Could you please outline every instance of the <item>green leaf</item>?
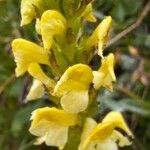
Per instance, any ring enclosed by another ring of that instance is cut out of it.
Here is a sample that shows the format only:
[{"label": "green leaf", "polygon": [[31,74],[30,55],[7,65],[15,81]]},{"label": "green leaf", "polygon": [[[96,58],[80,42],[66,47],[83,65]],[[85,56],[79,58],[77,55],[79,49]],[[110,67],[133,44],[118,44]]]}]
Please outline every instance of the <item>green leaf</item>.
[{"label": "green leaf", "polygon": [[140,102],[138,102],[134,100],[129,98],[125,98],[118,101],[113,99],[110,97],[106,96],[102,96],[101,98],[100,96],[100,101],[101,105],[104,105],[108,107],[109,109],[122,112],[125,111],[133,112],[139,114],[143,116],[149,117],[150,113],[150,103]]}]

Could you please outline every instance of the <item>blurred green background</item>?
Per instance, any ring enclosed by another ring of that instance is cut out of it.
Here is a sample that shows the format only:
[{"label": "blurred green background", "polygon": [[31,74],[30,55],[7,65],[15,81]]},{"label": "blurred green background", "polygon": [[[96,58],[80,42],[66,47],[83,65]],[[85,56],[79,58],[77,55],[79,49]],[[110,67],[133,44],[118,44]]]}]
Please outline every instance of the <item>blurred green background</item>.
[{"label": "blurred green background", "polygon": [[[135,136],[132,146],[123,148],[125,150],[150,150],[150,77],[150,13],[145,16],[145,17],[141,24],[134,30],[122,38],[105,49],[104,56],[109,52],[115,53],[116,57],[116,61],[115,70],[117,78],[117,81],[114,86],[114,92],[112,93],[106,90],[100,90],[98,100],[100,100],[99,112],[97,116],[99,120],[110,110],[115,110],[122,111],[126,120],[127,121]],[[32,80],[27,75],[16,79],[14,74],[15,64],[12,54],[10,44],[13,39],[20,37],[28,39],[28,40],[37,41],[37,34],[35,33],[33,23],[24,27],[20,27],[20,0],[0,0],[0,150],[29,150],[38,149],[36,150],[51,149],[44,145],[36,147],[32,145],[34,138],[29,134],[28,129],[31,121],[29,120],[31,112],[36,108],[45,106],[49,103],[46,97],[38,101],[34,101],[27,104],[23,102],[25,96],[29,89]],[[105,15],[111,15],[113,19],[113,25],[110,38],[111,39],[127,27],[134,23],[141,13],[147,1],[143,0],[95,0],[94,5],[94,12],[100,21]],[[95,61],[91,62],[96,64],[98,59],[96,56]],[[88,28],[89,29],[94,25],[89,25]]]}]

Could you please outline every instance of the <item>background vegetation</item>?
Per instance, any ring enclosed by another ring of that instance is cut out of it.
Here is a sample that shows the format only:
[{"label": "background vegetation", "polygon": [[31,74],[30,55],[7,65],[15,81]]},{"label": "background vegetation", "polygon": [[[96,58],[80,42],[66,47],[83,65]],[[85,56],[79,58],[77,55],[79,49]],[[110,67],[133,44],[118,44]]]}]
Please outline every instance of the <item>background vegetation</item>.
[{"label": "background vegetation", "polygon": [[[143,16],[142,12],[150,7],[150,2],[146,6],[147,0],[95,0],[94,5],[95,14],[100,21],[105,15],[111,15],[113,19],[113,25],[110,40],[106,46],[104,54],[106,55],[110,51],[116,54],[116,61],[115,70],[117,77],[117,81],[114,86],[114,92],[112,93],[106,90],[101,90],[98,98],[101,102],[99,108],[99,113],[96,118],[100,120],[109,110],[117,110],[122,111],[127,121],[135,136],[132,147],[125,147],[124,150],[150,150],[150,76],[150,16],[148,12]],[[46,97],[38,101],[31,102],[27,104],[24,103],[25,96],[31,84],[31,80],[29,76],[20,77],[16,79],[14,73],[15,65],[12,54],[10,44],[13,39],[20,37],[35,41],[38,39],[32,24],[22,27],[19,26],[20,22],[20,0],[0,0],[0,150],[24,150],[37,149],[35,150],[49,149],[44,145],[38,147],[32,145],[34,138],[28,133],[30,113],[36,108],[47,105],[48,102]],[[123,31],[124,31],[119,40],[115,41],[114,36],[118,38],[118,34]],[[86,29],[88,30],[97,25],[89,24]],[[99,58],[96,56],[94,61],[90,62],[97,64]],[[128,26],[129,28],[125,30]]]}]

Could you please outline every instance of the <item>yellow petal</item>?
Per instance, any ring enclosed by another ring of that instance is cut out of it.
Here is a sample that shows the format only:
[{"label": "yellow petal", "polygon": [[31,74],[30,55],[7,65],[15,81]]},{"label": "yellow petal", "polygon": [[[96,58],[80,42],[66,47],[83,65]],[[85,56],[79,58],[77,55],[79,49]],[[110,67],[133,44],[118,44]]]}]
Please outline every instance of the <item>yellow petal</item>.
[{"label": "yellow petal", "polygon": [[66,144],[68,136],[68,127],[71,126],[75,125],[77,122],[77,115],[68,113],[63,110],[60,110],[56,108],[52,107],[53,108],[45,107],[43,108],[39,108],[32,112],[31,120],[32,120],[31,126],[29,130],[32,135],[38,136],[37,141],[36,140],[35,144],[40,144],[44,142],[48,145],[51,146],[56,146],[62,148]]},{"label": "yellow petal", "polygon": [[44,142],[46,139],[46,135],[43,136],[40,137],[39,136],[33,144],[36,145],[41,145],[43,142],[44,144]]},{"label": "yellow petal", "polygon": [[18,56],[13,55],[17,58],[15,58],[16,66],[17,66],[15,70],[15,73],[18,78],[19,76],[24,74],[28,68],[29,64],[29,63],[24,60],[21,60],[20,62],[19,58],[16,57]]},{"label": "yellow petal", "polygon": [[90,2],[86,7],[85,11],[82,13],[81,17],[82,17],[86,20],[90,22],[96,22],[96,19],[94,15],[93,14],[92,4]]},{"label": "yellow petal", "polygon": [[54,88],[55,84],[55,81],[52,79],[51,79],[45,74],[40,66],[40,65],[37,64],[37,63],[34,63],[30,64],[28,68],[28,72],[36,79],[40,81],[45,85],[46,85],[46,86],[50,91]]},{"label": "yellow petal", "polygon": [[69,92],[62,97],[61,100],[61,105],[65,111],[72,113],[78,113],[85,110],[87,107],[89,98],[88,94],[88,90],[83,90],[85,91],[73,91]]},{"label": "yellow petal", "polygon": [[112,135],[111,138],[115,141],[119,143],[117,144],[121,147],[127,146],[132,144],[132,141],[129,141],[128,137],[124,136],[122,136],[124,135],[119,132],[114,130]]},{"label": "yellow petal", "polygon": [[110,90],[112,90],[112,82],[115,81],[116,81],[116,79],[114,71],[114,56],[111,52],[106,58],[105,56],[102,60],[102,63],[100,69],[97,71],[93,71],[94,78],[93,79],[94,87],[95,89],[99,89],[102,85],[103,86],[109,89]]},{"label": "yellow petal", "polygon": [[89,144],[85,146],[87,147],[80,147],[79,150],[118,150],[117,144],[112,140],[110,139],[108,139],[102,142],[98,141],[91,141],[88,143]]},{"label": "yellow petal", "polygon": [[103,86],[110,90],[111,92],[113,90],[112,81],[112,80],[109,74],[106,74],[102,72],[94,71],[93,70],[94,80],[93,78],[94,87],[97,91],[101,86]]},{"label": "yellow petal", "polygon": [[[116,142],[113,141],[114,140],[108,139],[102,142],[96,142],[95,144],[97,144],[97,145],[95,145],[97,147],[97,150],[118,150],[118,147],[117,145]],[[93,147],[93,148],[95,148]],[[93,145],[94,146],[94,145]],[[94,149],[93,150],[94,150]]]},{"label": "yellow petal", "polygon": [[111,76],[113,81],[117,80],[116,79],[114,72],[114,63],[115,59],[113,53],[110,53],[108,56],[103,59],[102,60],[102,64],[99,70],[101,72],[109,72],[109,73]]},{"label": "yellow petal", "polygon": [[[50,122],[49,121],[45,119],[46,120],[42,119],[44,120],[40,119],[42,120],[37,120],[39,121],[35,123],[35,122],[33,119],[31,126],[29,130],[30,133],[36,136],[43,137],[43,139],[50,127]],[[43,142],[41,140],[36,142],[38,145],[38,142]]]},{"label": "yellow petal", "polygon": [[57,123],[43,120],[43,121],[38,122],[36,126],[32,127],[29,129],[30,133],[36,136],[38,136],[38,137],[35,143],[33,144],[37,145],[42,144],[44,142],[47,144],[45,145],[51,146],[64,147],[67,141],[68,137],[68,127],[65,127],[58,124]]},{"label": "yellow petal", "polygon": [[33,85],[32,85],[28,94],[26,98],[26,102],[32,100],[34,100],[40,98],[44,95],[44,88],[42,82],[35,79],[33,82]]},{"label": "yellow petal", "polygon": [[[90,127],[87,129],[91,129],[91,131],[89,130],[90,131],[86,131],[87,132],[87,137],[83,137],[85,138],[81,141],[80,150],[94,150],[95,146],[96,146],[98,150],[99,150],[100,146],[101,148],[106,147],[104,148],[108,147],[107,145],[107,141],[112,134],[113,130],[113,125],[110,123],[99,123],[98,125],[94,125],[97,123],[92,124],[94,123],[90,122],[88,123],[92,125],[87,125]],[[86,132],[84,131],[82,131],[84,132]]]},{"label": "yellow petal", "polygon": [[21,15],[22,19],[21,22],[21,26],[25,25],[30,23],[33,19],[41,17],[42,13],[50,7],[48,3],[44,0],[22,0],[21,3]]},{"label": "yellow petal", "polygon": [[85,121],[81,136],[81,141],[79,145],[78,150],[83,150],[84,143],[85,139],[89,136],[92,130],[96,127],[97,123],[91,118],[87,118]]},{"label": "yellow petal", "polygon": [[109,112],[105,118],[104,118],[102,122],[104,123],[109,122],[113,122],[111,123],[115,125],[114,126],[119,128],[123,130],[130,136],[132,136],[132,133],[128,127],[125,121],[120,112],[110,112],[110,114]]},{"label": "yellow petal", "polygon": [[126,124],[126,123],[121,114],[122,113],[116,112],[110,112],[110,114],[109,112],[103,120],[101,124],[100,122],[92,132],[91,137],[93,139],[105,140],[107,138],[111,136],[115,128],[119,128],[123,130],[130,136],[132,136],[132,134],[130,130]]},{"label": "yellow petal", "polygon": [[27,72],[27,69],[30,63],[34,63],[35,62],[37,63],[49,65],[49,57],[47,51],[46,51],[41,47],[29,41],[22,39],[15,39],[14,41],[13,39],[12,45],[12,49],[15,59],[15,61],[17,65],[16,71],[16,75],[18,76],[22,75],[26,70]]},{"label": "yellow petal", "polygon": [[[115,142],[119,140],[119,145],[121,146],[128,145],[130,144],[126,137],[121,134],[121,130],[122,130],[129,136],[133,137],[133,136],[130,130],[126,124],[126,123],[123,118],[121,114],[122,113],[116,112],[109,112],[106,117],[103,119],[102,123],[100,123],[95,127],[88,132],[87,137],[83,138],[85,139],[81,141],[81,145],[79,145],[83,148],[80,150],[88,150],[88,149],[91,145],[91,150],[94,146],[96,143],[97,147],[108,147],[108,145],[106,141],[110,140],[114,142]],[[115,143],[114,144],[111,142],[114,146],[114,150],[116,148]],[[120,131],[116,131],[118,127],[119,130],[120,128]]]},{"label": "yellow petal", "polygon": [[51,126],[48,131],[47,136],[45,141],[46,145],[51,146],[56,146],[62,148],[64,147],[67,142],[68,138],[68,127],[63,127],[55,125],[56,126]]},{"label": "yellow petal", "polygon": [[59,12],[54,10],[48,10],[44,12],[41,18],[41,30],[42,38],[44,46],[46,49],[50,49],[52,44],[53,38],[56,35],[60,35],[64,33],[66,29],[66,20],[63,15]]},{"label": "yellow petal", "polygon": [[95,89],[99,89],[103,84],[103,80],[105,76],[106,75],[97,71],[93,71],[93,77],[94,75],[93,81],[94,85],[93,85]]},{"label": "yellow petal", "polygon": [[75,114],[68,113],[63,110],[58,109],[54,107],[50,108],[51,107],[43,107],[45,108],[40,108],[35,110],[35,111],[32,112],[31,120],[33,120],[32,123],[31,128],[35,126],[42,121],[44,121],[53,122],[65,127],[67,126],[71,126],[76,124],[77,122],[77,115]]},{"label": "yellow petal", "polygon": [[41,34],[41,23],[40,19],[36,19],[36,21],[35,28],[37,33],[40,34]]},{"label": "yellow petal", "polygon": [[75,65],[74,65],[68,68],[57,83],[57,84],[54,89],[54,94],[58,96],[62,96],[70,91],[75,90],[79,91],[80,90],[87,90],[93,79],[93,76],[91,68],[89,66],[82,64],[77,64]]},{"label": "yellow petal", "polygon": [[98,54],[103,57],[103,48],[106,43],[108,38],[108,34],[112,23],[112,18],[110,16],[106,16],[108,17],[105,17],[95,30],[92,34],[90,38],[88,39],[87,43],[87,47],[91,47],[95,45],[99,46],[98,47]]},{"label": "yellow petal", "polygon": [[108,122],[104,123],[99,123],[93,130],[89,137],[89,141],[90,139],[95,140],[104,141],[105,140],[109,137],[110,137],[113,131],[114,127],[112,123]]},{"label": "yellow petal", "polygon": [[21,26],[28,24],[35,18],[36,14],[34,4],[33,6],[33,1],[31,0],[22,0],[21,3],[21,15],[22,19],[21,22]]}]

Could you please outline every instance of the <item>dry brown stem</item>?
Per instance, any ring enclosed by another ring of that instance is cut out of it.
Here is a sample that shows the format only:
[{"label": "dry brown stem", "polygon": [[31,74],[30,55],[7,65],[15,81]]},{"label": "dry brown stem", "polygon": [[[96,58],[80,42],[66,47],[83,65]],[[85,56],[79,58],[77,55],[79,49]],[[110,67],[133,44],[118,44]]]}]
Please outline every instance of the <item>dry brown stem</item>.
[{"label": "dry brown stem", "polygon": [[108,42],[105,47],[106,48],[110,47],[112,45],[125,36],[139,26],[142,22],[145,17],[146,17],[150,10],[150,0],[148,0],[148,1],[143,9],[143,10],[139,16],[134,23],[125,29],[117,35],[114,37],[109,41]]}]

